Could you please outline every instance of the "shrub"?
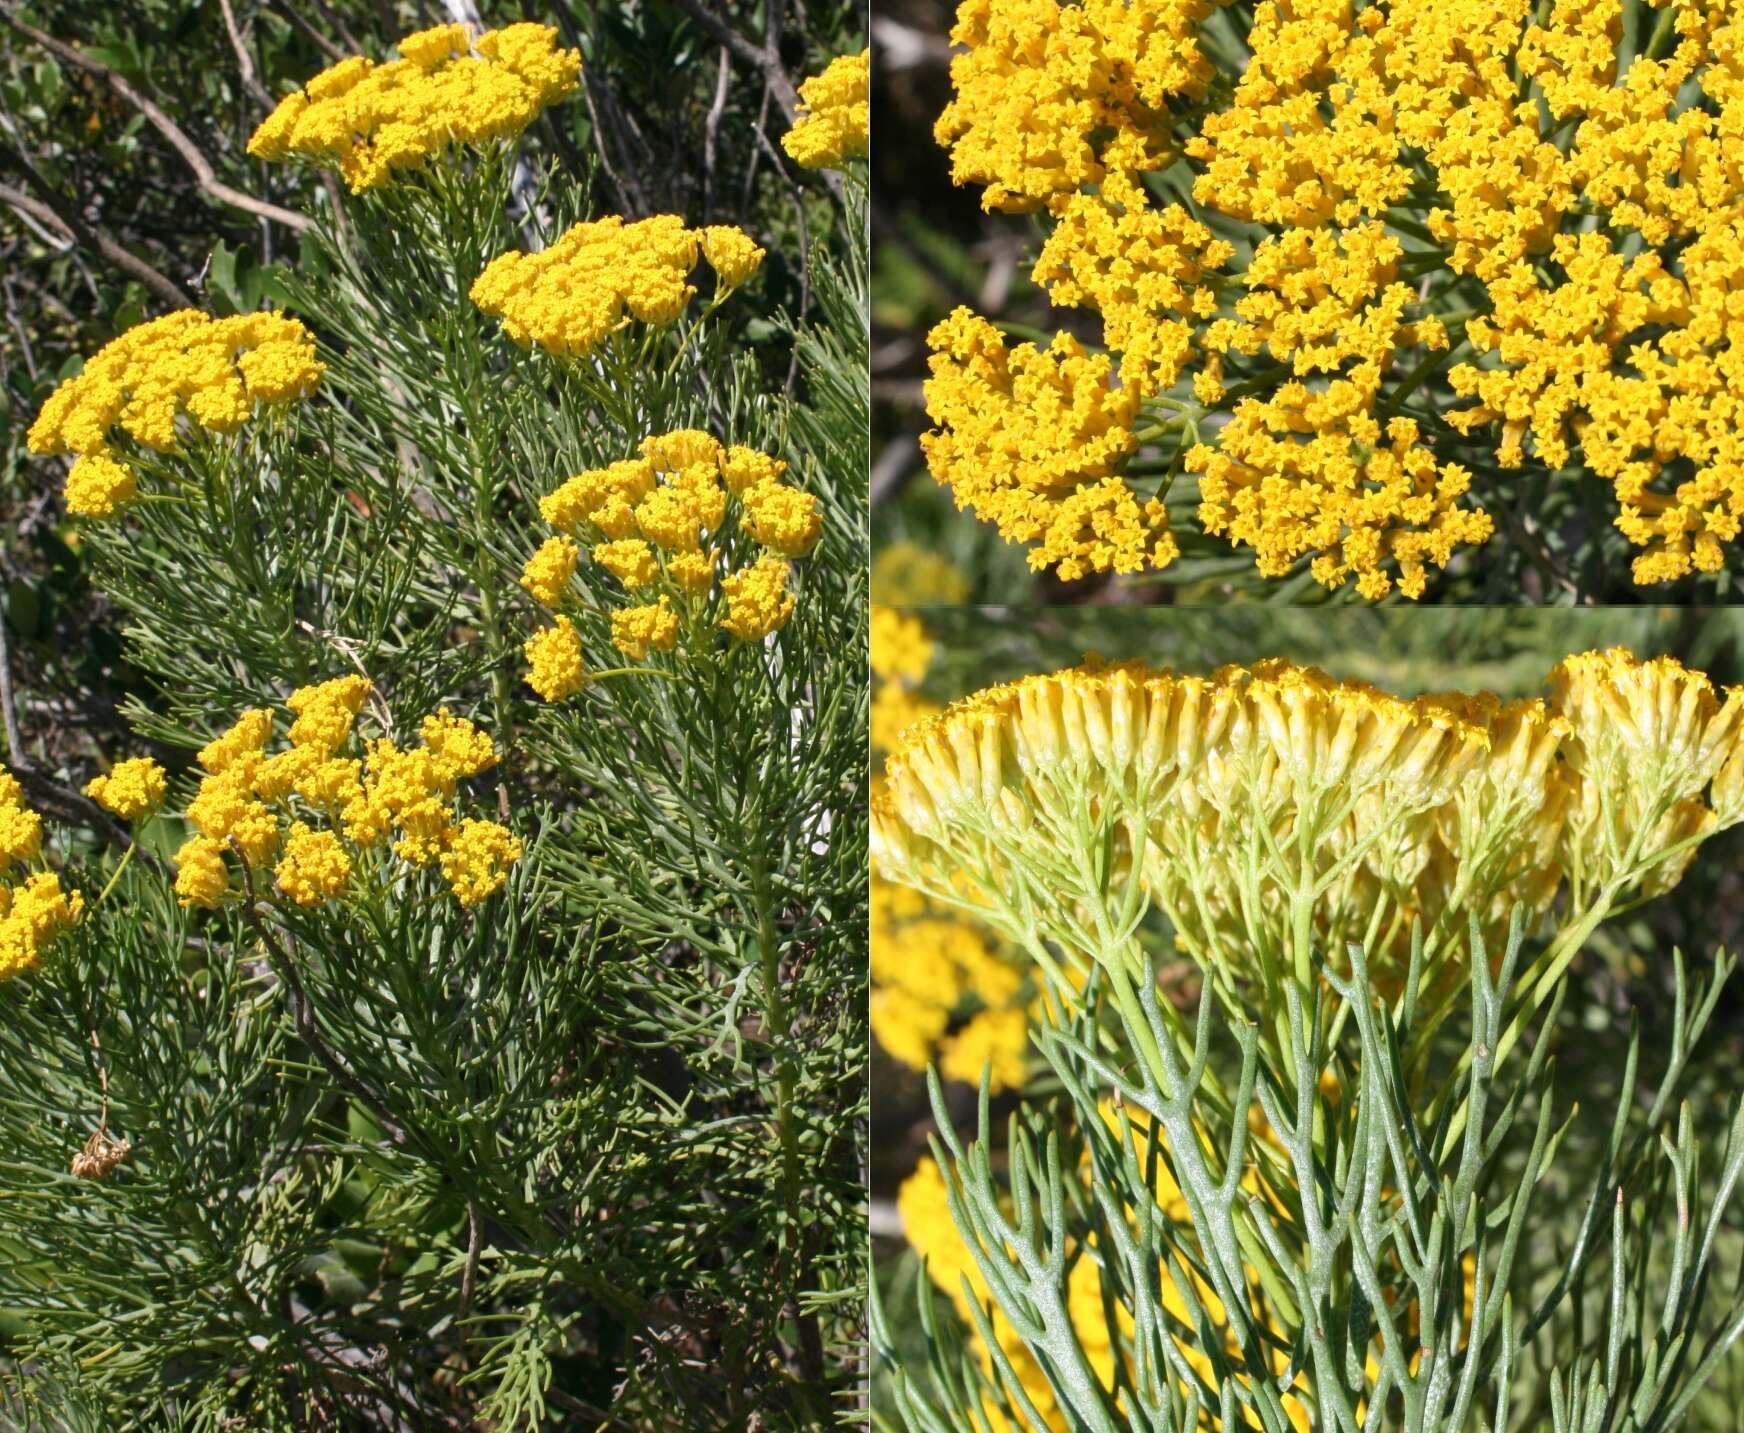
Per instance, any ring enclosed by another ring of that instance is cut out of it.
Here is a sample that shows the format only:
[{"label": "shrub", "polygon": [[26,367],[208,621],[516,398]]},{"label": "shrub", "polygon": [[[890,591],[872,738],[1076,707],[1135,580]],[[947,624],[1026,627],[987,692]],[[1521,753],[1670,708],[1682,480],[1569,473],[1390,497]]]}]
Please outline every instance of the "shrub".
[{"label": "shrub", "polygon": [[435,1426],[818,1427],[855,1406],[864,1284],[859,1177],[863,1109],[865,349],[863,179],[851,169],[810,195],[809,312],[768,334],[806,380],[790,396],[731,309],[758,281],[765,248],[736,227],[589,215],[587,188],[543,170],[518,134],[577,85],[577,57],[542,25],[477,34],[446,26],[401,40],[399,61],[342,60],[289,96],[254,133],[255,155],[341,173],[270,313],[171,313],[123,332],[49,397],[29,436],[37,451],[68,457],[67,495],[98,584],[127,613],[127,657],[147,688],[124,712],[158,762],[123,754],[45,829],[35,811],[58,787],[21,749],[13,813],[3,1074],[8,1197],[0,1221],[14,1391],[39,1417],[89,1416],[103,1426]]}]

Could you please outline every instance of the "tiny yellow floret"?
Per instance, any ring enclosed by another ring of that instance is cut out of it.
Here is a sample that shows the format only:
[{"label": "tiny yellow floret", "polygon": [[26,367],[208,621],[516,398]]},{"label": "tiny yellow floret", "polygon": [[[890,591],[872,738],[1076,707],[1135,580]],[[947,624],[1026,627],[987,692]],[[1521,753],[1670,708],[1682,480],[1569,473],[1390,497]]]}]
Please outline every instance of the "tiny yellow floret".
[{"label": "tiny yellow floret", "polygon": [[650,650],[671,651],[676,643],[679,626],[677,615],[669,608],[664,597],[658,603],[615,609],[611,615],[611,639],[615,648],[628,657],[638,661],[646,658]]},{"label": "tiny yellow floret", "polygon": [[301,821],[292,825],[275,873],[280,890],[296,904],[307,906],[337,897],[345,890],[351,875],[351,862],[335,833],[325,830],[314,830]]},{"label": "tiny yellow floret", "polygon": [[795,600],[789,588],[789,564],[782,558],[765,555],[749,567],[726,576],[721,583],[728,610],[720,625],[734,636],[744,640],[758,640],[784,627],[794,610]]},{"label": "tiny yellow floret", "polygon": [[471,907],[488,898],[505,884],[509,868],[522,857],[523,843],[504,827],[494,822],[469,818],[460,823],[451,843],[441,856],[440,868],[456,899],[464,907]]}]

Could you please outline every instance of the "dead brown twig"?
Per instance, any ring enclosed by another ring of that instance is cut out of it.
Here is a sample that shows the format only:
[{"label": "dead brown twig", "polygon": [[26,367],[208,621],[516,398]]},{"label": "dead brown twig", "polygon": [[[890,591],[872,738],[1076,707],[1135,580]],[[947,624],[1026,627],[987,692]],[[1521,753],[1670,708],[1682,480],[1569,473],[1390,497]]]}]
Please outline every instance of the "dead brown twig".
[{"label": "dead brown twig", "polygon": [[[773,44],[757,45],[705,5],[702,0],[678,0],[679,7],[687,14],[714,40],[728,49],[736,60],[759,73],[764,79],[776,103],[791,125],[796,115],[799,101],[798,94]],[[778,23],[772,10],[770,41],[778,40]]]},{"label": "dead brown twig", "polygon": [[5,143],[0,143],[0,155],[16,168],[35,191],[33,195],[0,183],[0,202],[66,233],[73,241],[144,284],[160,299],[176,308],[194,307],[194,301],[170,278],[101,231],[88,224],[73,205],[67,204],[24,157]]},{"label": "dead brown twig", "polygon": [[221,180],[209,160],[192,139],[174,120],[115,70],[20,19],[9,7],[0,6],[0,22],[69,64],[103,81],[114,93],[139,111],[179,154],[196,179],[197,186],[219,203],[280,223],[298,233],[310,228],[311,221],[305,216],[242,192]]}]

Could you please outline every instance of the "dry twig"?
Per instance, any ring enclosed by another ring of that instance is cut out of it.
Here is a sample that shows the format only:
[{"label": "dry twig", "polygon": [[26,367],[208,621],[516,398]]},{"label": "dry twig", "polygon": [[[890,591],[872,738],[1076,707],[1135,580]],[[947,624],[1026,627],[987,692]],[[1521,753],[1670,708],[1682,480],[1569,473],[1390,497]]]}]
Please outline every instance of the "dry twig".
[{"label": "dry twig", "polygon": [[115,70],[20,19],[8,6],[0,6],[0,21],[59,58],[103,81],[114,93],[138,110],[166,139],[193,173],[198,187],[220,203],[278,222],[299,233],[309,228],[311,222],[306,216],[249,195],[220,180],[210,161],[193,140],[174,120]]}]

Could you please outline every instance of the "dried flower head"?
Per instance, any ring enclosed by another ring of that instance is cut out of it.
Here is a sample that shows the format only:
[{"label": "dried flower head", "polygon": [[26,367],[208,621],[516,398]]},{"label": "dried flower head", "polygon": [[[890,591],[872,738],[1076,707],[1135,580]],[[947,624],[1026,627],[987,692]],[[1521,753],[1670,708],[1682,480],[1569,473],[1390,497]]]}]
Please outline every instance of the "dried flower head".
[{"label": "dried flower head", "polygon": [[106,1130],[97,1130],[90,1135],[81,1150],[72,1155],[70,1166],[71,1172],[76,1178],[88,1180],[103,1180],[122,1164],[131,1152],[131,1141],[110,1136]]}]

